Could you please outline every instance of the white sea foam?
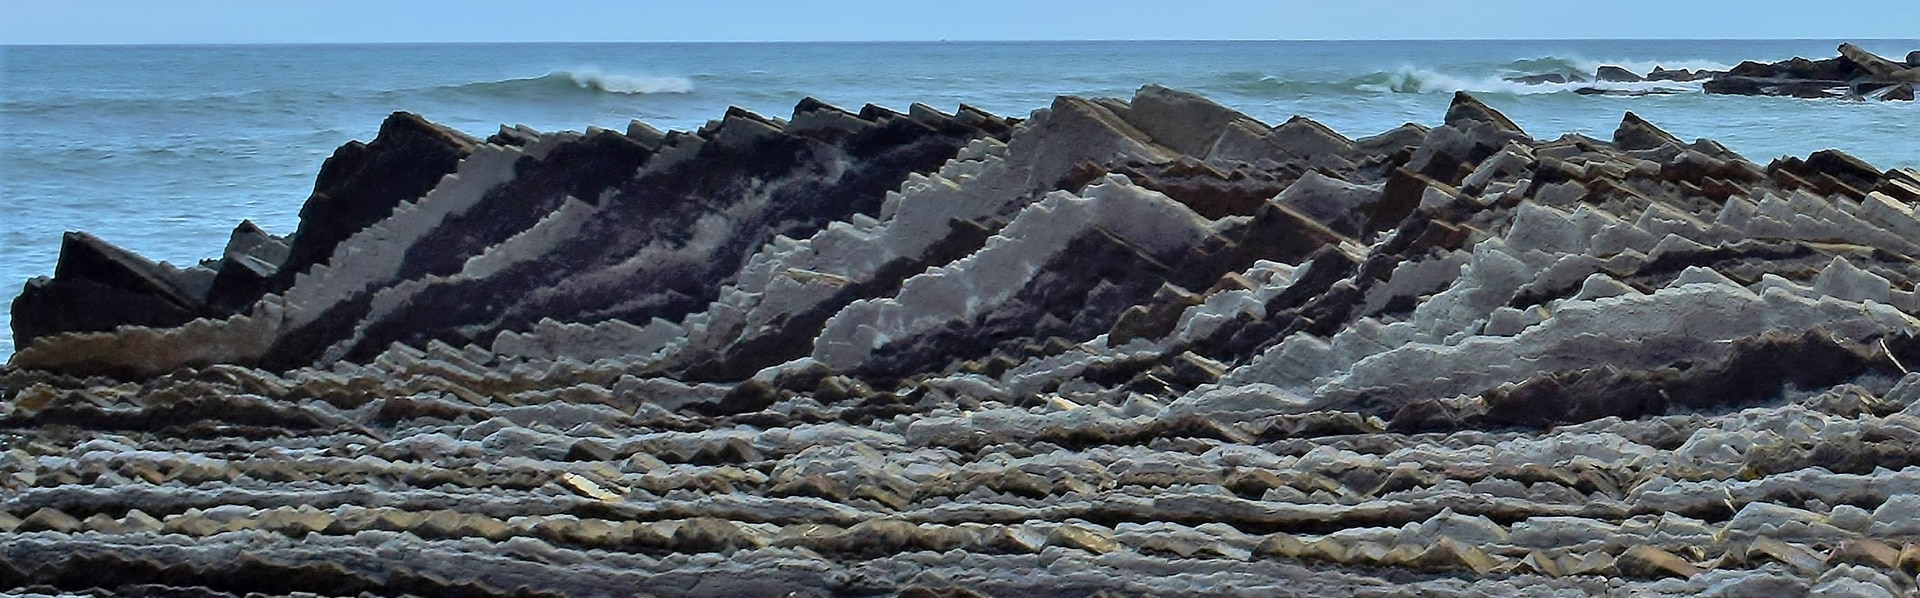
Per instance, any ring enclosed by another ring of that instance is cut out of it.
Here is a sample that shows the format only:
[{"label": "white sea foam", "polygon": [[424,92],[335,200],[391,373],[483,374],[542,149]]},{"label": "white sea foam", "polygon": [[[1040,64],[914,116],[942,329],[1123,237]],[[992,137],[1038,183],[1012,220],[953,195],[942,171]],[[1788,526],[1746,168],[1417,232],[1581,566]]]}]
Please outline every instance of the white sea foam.
[{"label": "white sea foam", "polygon": [[1728,71],[1735,65],[1710,60],[1698,59],[1663,60],[1593,60],[1578,57],[1566,59],[1578,68],[1583,75],[1590,76],[1602,66],[1618,66],[1639,75],[1645,75],[1657,67],[1670,71],[1685,70],[1699,71],[1703,70],[1714,71]]},{"label": "white sea foam", "polygon": [[675,76],[643,76],[608,72],[596,67],[581,67],[572,69],[556,70],[537,77],[514,78],[470,83],[440,87],[435,89],[470,95],[520,97],[543,96],[556,93],[607,93],[628,95],[675,94],[693,93],[695,86],[690,78]]},{"label": "white sea foam", "polygon": [[1549,94],[1589,89],[1631,93],[1681,93],[1700,92],[1702,83],[1697,82],[1650,81],[1642,82],[1593,82],[1541,83],[1533,84],[1511,81],[1499,75],[1459,75],[1411,66],[1404,66],[1355,86],[1356,91],[1376,93],[1451,93],[1457,91],[1519,95]]}]

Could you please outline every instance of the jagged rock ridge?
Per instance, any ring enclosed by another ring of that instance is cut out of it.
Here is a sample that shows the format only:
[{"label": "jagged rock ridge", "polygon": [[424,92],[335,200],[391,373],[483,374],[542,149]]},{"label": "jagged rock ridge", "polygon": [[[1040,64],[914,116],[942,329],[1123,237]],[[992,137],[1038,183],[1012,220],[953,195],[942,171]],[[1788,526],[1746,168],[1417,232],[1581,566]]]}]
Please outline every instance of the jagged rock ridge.
[{"label": "jagged rock ridge", "polygon": [[[1783,96],[1814,99],[1839,98],[1858,100],[1914,101],[1916,87],[1920,82],[1920,50],[1908,54],[1905,63],[1884,58],[1850,43],[1841,43],[1836,57],[1815,60],[1799,57],[1771,63],[1745,61],[1725,71],[1701,70],[1669,70],[1658,66],[1643,75],[1615,65],[1601,65],[1591,76],[1592,81],[1604,83],[1647,83],[1643,86],[1609,87],[1585,85],[1573,89],[1584,95],[1643,95],[1680,93],[1686,88],[1671,86],[1670,82],[1701,82],[1699,90],[1709,94]],[[1583,73],[1554,72],[1511,77],[1505,80],[1526,85],[1560,84],[1586,84],[1590,79]]]},{"label": "jagged rock ridge", "polygon": [[[242,224],[224,257],[196,271],[158,267],[83,234],[67,238],[60,270],[28,291],[128,307],[78,315],[23,298],[14,317],[39,327],[1,375],[0,586],[72,592],[594,594],[622,587],[660,595],[1124,593],[1642,595],[1913,591],[1920,431],[1916,275],[1920,173],[1880,170],[1835,150],[1757,165],[1711,141],[1684,142],[1629,113],[1611,139],[1536,139],[1488,105],[1458,94],[1442,123],[1352,140],[1303,117],[1273,127],[1189,93],[1149,86],[1129,100],[1066,98],[1017,122],[969,109],[847,112],[808,100],[786,121],[735,110],[697,132],[542,133],[515,127],[477,141],[400,114],[373,144],[335,156],[298,235],[283,240]],[[395,199],[376,178],[431,178],[417,196]],[[407,163],[411,145],[460,159]],[[233,287],[210,281],[237,267],[253,274]]]}]

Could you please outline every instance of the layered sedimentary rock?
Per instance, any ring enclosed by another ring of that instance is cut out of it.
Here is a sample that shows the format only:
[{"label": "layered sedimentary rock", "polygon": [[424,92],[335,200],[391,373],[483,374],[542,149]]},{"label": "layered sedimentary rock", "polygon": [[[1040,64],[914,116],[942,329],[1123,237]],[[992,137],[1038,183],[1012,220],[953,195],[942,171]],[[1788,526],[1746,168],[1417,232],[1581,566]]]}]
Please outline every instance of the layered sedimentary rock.
[{"label": "layered sedimentary rock", "polygon": [[71,332],[108,331],[119,325],[176,326],[201,318],[226,317],[246,309],[267,293],[285,291],[294,277],[327,260],[341,241],[391,214],[396,206],[427,193],[470,154],[478,140],[408,113],[396,113],[384,122],[372,143],[353,142],[339,148],[322,166],[313,193],[301,210],[300,230],[286,239],[272,236],[246,221],[234,230],[223,255],[184,269],[163,263],[156,264],[81,232],[65,235],[55,276],[30,282],[15,303],[13,326],[16,342],[24,345],[41,336]]},{"label": "layered sedimentary rock", "polygon": [[[242,225],[219,267],[197,275],[146,262],[87,235],[69,235],[57,274],[29,290],[94,301],[91,313],[22,299],[14,319],[36,328],[0,378],[0,587],[45,594],[790,595],[1593,595],[1911,594],[1919,558],[1919,365],[1920,172],[1878,169],[1836,150],[1758,165],[1709,140],[1685,142],[1628,113],[1611,139],[1535,137],[1478,99],[1458,94],[1441,122],[1352,140],[1305,117],[1272,126],[1188,93],[1148,86],[1128,100],[1063,97],[1022,121],[970,110],[846,111],[807,100],[786,120],[733,111],[698,131],[549,133],[510,127],[483,141],[411,125],[398,137],[461,155],[417,196],[394,200],[391,185],[327,184],[290,240]],[[247,268],[259,295],[214,306],[213,270]],[[394,155],[346,171],[426,177]]]},{"label": "layered sedimentary rock", "polygon": [[[1799,57],[1772,63],[1746,61],[1726,71],[1667,70],[1660,67],[1642,75],[1614,65],[1602,65],[1591,76],[1592,81],[1618,83],[1649,83],[1645,86],[1622,88],[1583,86],[1574,89],[1578,93],[1589,95],[1638,95],[1679,93],[1685,89],[1660,84],[1664,82],[1701,82],[1700,90],[1710,94],[1785,96],[1815,99],[1824,98],[1842,98],[1864,100],[1914,101],[1916,85],[1920,85],[1920,66],[1915,60],[1920,51],[1910,53],[1904,63],[1884,58],[1850,43],[1843,43],[1838,48],[1839,56],[1818,60]],[[1580,73],[1545,73],[1507,78],[1508,81],[1529,85],[1586,83],[1589,77]]]}]

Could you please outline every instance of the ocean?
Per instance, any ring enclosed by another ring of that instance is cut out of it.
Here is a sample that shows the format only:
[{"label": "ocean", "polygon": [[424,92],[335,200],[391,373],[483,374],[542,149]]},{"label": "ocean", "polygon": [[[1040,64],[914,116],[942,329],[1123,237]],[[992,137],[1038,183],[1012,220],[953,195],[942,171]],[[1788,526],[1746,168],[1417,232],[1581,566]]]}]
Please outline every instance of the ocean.
[{"label": "ocean", "polygon": [[[915,101],[951,112],[962,102],[1001,115],[1024,115],[1061,94],[1126,97],[1145,83],[1188,89],[1275,125],[1299,113],[1356,138],[1408,123],[1438,124],[1454,90],[1470,91],[1540,138],[1575,132],[1606,138],[1629,109],[1685,139],[1711,136],[1762,165],[1776,157],[1838,147],[1883,168],[1920,166],[1920,104],[1704,95],[1695,84],[1657,83],[1683,93],[1626,97],[1576,94],[1576,85],[1522,85],[1503,78],[1553,72],[1591,74],[1604,63],[1643,73],[1655,67],[1723,70],[1743,60],[1832,57],[1840,40],[1706,41],[1610,41],[1059,42],[98,46],[0,46],[0,287],[4,312],[27,279],[52,274],[63,230],[83,230],[156,260],[185,264],[218,255],[234,225],[246,218],[275,233],[290,233],[323,159],[347,140],[369,140],[387,114],[404,109],[484,138],[505,122],[541,129],[623,128],[634,118],[664,129],[694,129],[732,105],[783,118],[807,95],[854,110],[868,102],[902,111]],[[1895,60],[1920,47],[1920,40],[1850,40]],[[0,327],[0,360],[13,353],[10,327]],[[1643,89],[1657,84],[1614,84],[1621,89]]]}]

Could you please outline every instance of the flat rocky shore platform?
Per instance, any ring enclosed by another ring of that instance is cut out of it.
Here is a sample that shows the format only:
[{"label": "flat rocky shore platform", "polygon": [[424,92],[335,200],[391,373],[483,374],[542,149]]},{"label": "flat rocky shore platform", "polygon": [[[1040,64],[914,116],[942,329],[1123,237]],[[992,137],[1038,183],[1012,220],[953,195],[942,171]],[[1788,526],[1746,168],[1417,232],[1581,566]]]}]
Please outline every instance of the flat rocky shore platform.
[{"label": "flat rocky shore platform", "polygon": [[187,268],[153,263],[82,232],[66,236],[55,276],[31,282],[13,306],[19,349],[0,378],[0,590],[12,595],[169,596],[1590,596],[1911,596],[1920,559],[1920,298],[1920,172],[1879,169],[1837,150],[1757,164],[1710,140],[1683,141],[1628,113],[1610,139],[1536,137],[1472,96],[1457,95],[1442,124],[1350,140],[1305,117],[1271,126],[1189,93],[1148,86],[1128,100],[1063,97],[1023,120],[972,110],[849,111],[807,100],[782,120],[735,110],[695,132],[504,129],[480,140],[401,112],[371,142],[345,145],[324,165],[297,232],[282,238],[242,223],[224,255]]}]

